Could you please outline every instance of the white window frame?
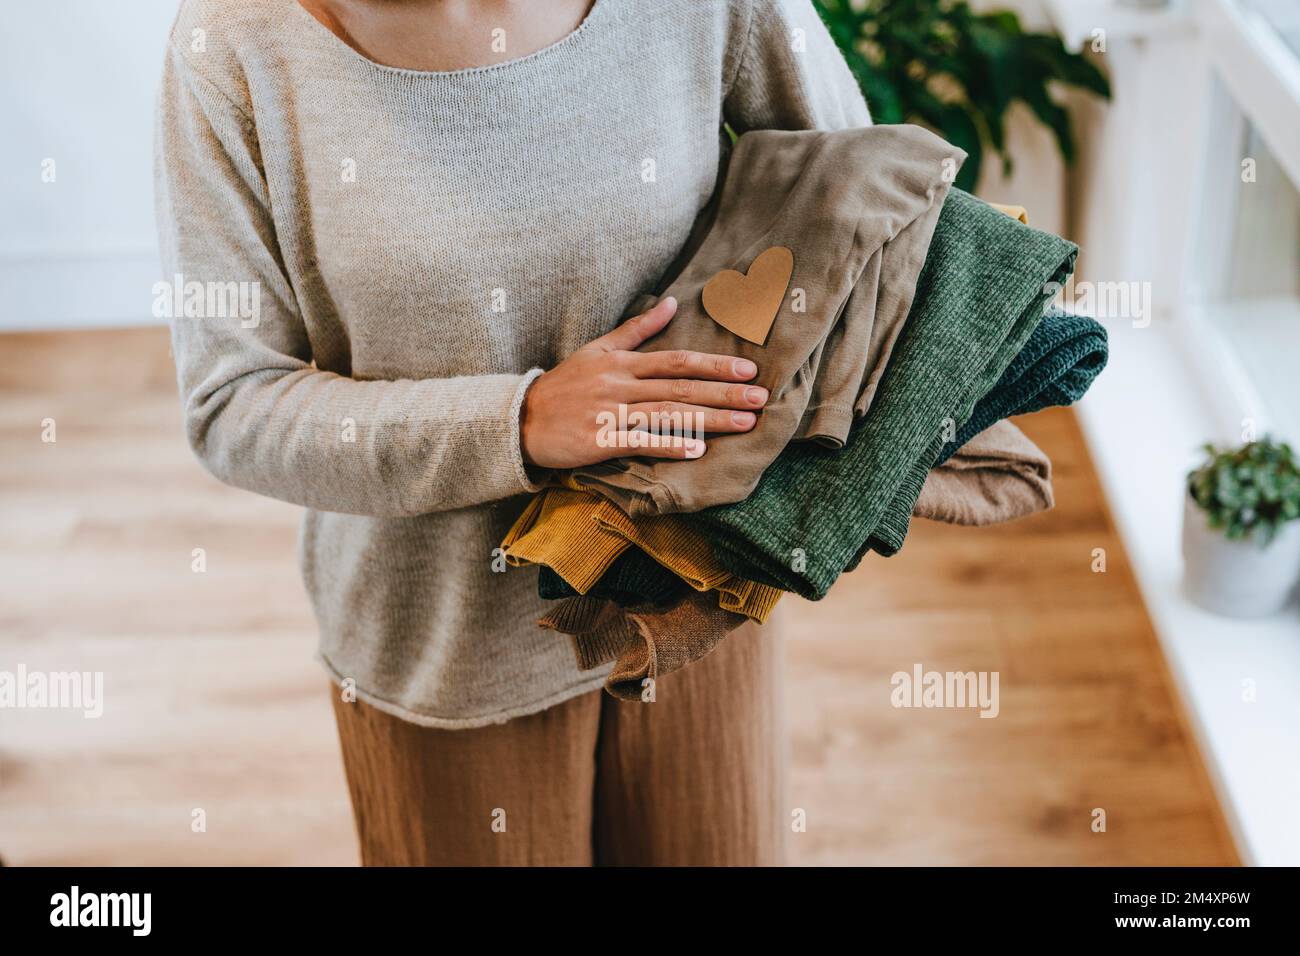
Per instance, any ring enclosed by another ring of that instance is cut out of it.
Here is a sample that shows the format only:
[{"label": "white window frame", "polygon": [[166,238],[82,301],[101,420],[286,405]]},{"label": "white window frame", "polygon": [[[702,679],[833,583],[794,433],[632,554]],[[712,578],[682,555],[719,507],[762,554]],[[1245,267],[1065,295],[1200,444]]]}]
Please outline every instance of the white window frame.
[{"label": "white window frame", "polygon": [[1208,109],[1203,113],[1199,172],[1184,259],[1181,306],[1175,319],[1185,325],[1179,338],[1189,362],[1205,382],[1217,383],[1206,391],[1218,430],[1226,436],[1239,435],[1244,420],[1253,421],[1261,432],[1282,432],[1294,441],[1300,438],[1264,396],[1215,321],[1222,316],[1232,250],[1232,223],[1236,222],[1239,191],[1222,187],[1240,176],[1241,147],[1252,127],[1295,186],[1300,191],[1300,62],[1264,18],[1232,0],[1202,0],[1194,10],[1208,69]]}]

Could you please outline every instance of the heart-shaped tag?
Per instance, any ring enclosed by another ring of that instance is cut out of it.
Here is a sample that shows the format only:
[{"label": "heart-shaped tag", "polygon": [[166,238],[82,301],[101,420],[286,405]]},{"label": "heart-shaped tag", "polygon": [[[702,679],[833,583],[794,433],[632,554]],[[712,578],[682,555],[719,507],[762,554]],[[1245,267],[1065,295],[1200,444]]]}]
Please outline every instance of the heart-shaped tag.
[{"label": "heart-shaped tag", "polygon": [[730,269],[721,271],[705,284],[702,291],[702,303],[707,314],[722,327],[750,342],[760,346],[764,345],[781,305],[793,271],[793,254],[789,248],[777,246],[766,249],[753,260],[746,274]]}]

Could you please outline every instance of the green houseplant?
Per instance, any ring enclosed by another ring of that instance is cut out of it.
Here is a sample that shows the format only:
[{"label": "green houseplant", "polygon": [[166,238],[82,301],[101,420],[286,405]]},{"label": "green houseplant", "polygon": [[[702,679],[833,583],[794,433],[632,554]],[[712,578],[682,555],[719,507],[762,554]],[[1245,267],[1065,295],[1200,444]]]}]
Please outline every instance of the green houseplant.
[{"label": "green houseplant", "polygon": [[814,0],[815,6],[848,63],[878,123],[916,123],[934,129],[969,155],[954,184],[970,191],[978,180],[986,144],[1002,158],[1004,176],[1012,169],[1005,142],[1005,118],[1009,106],[1019,99],[1052,131],[1065,161],[1073,162],[1075,146],[1068,113],[1051,95],[1052,83],[1080,87],[1109,99],[1108,79],[1084,56],[1068,51],[1056,35],[1025,32],[1014,12],[976,13],[965,0]]},{"label": "green houseplant", "polygon": [[1189,595],[1207,609],[1234,616],[1258,616],[1274,612],[1285,604],[1300,575],[1300,473],[1300,467],[1290,446],[1267,437],[1232,449],[1204,445],[1205,461],[1187,475],[1183,541],[1186,581]]},{"label": "green houseplant", "polygon": [[1188,475],[1188,489],[1192,498],[1206,513],[1209,527],[1222,532],[1229,540],[1254,539],[1260,546],[1267,546],[1276,538],[1286,523],[1300,518],[1300,467],[1289,444],[1275,442],[1268,436],[1235,449],[1220,449],[1210,443],[1202,447],[1208,459]]}]

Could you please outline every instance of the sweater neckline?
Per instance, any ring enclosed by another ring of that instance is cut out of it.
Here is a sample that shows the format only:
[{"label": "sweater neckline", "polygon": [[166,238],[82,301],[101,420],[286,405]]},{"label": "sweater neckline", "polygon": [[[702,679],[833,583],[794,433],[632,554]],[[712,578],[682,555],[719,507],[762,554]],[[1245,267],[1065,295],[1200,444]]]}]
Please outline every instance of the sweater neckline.
[{"label": "sweater neckline", "polygon": [[500,73],[529,65],[554,55],[567,47],[576,45],[589,30],[607,4],[605,0],[594,0],[582,21],[571,32],[551,43],[530,53],[496,63],[443,71],[418,70],[382,64],[361,53],[323,24],[296,0],[287,0],[299,16],[307,21],[310,28],[328,44],[372,71],[410,78],[442,79],[468,77],[481,74]]}]

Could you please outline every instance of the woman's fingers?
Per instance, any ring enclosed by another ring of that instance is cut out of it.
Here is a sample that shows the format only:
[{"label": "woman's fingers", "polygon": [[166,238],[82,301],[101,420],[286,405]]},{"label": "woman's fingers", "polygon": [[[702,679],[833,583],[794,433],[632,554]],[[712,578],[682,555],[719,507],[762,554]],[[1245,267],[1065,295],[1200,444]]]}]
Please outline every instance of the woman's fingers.
[{"label": "woman's fingers", "polygon": [[732,384],[688,378],[674,379],[641,379],[628,382],[628,404],[648,402],[673,402],[717,408],[756,411],[762,408],[768,398],[768,391],[760,386]]},{"label": "woman's fingers", "polygon": [[602,351],[633,350],[664,328],[672,318],[677,308],[677,300],[670,296],[661,300],[649,310],[622,323],[610,332],[590,342],[585,348],[594,348]]},{"label": "woman's fingers", "polygon": [[661,434],[676,434],[729,433],[744,432],[752,429],[757,419],[755,412],[728,410],[675,402],[635,403],[627,408],[627,422],[629,429],[647,430]]},{"label": "woman's fingers", "polygon": [[693,459],[701,457],[706,449],[706,443],[702,439],[663,435],[645,431],[632,430],[615,433],[611,436],[614,440],[605,447],[617,450],[611,457],[625,457],[632,456],[677,459]]},{"label": "woman's fingers", "polygon": [[[572,468],[611,458],[635,456],[694,460],[707,451],[702,435],[746,432],[753,428],[769,396],[766,388],[749,384],[759,372],[754,362],[740,357],[679,350],[639,353],[636,349],[664,329],[677,311],[677,301],[667,296],[650,309],[576,351],[550,371],[540,375],[526,392],[520,418],[520,445],[526,462],[539,467]],[[590,422],[596,433],[572,426],[576,422]],[[616,422],[607,418],[615,408]]]},{"label": "woman's fingers", "polygon": [[759,370],[753,361],[733,356],[709,354],[685,350],[669,350],[656,352],[634,353],[627,358],[629,368],[636,377],[647,379],[673,379],[680,378],[703,379],[727,382],[745,382],[753,378]]}]

